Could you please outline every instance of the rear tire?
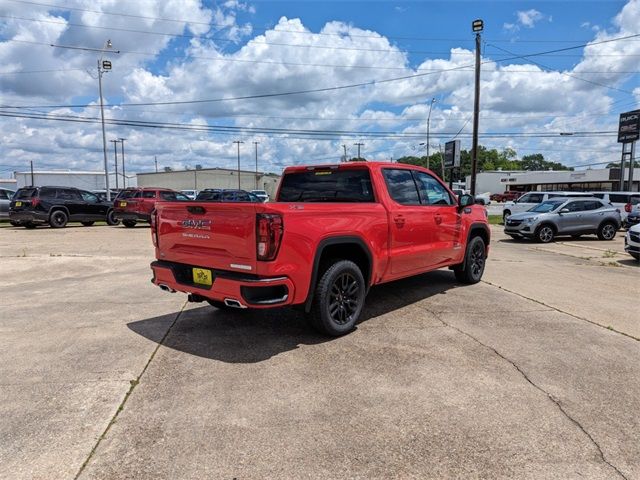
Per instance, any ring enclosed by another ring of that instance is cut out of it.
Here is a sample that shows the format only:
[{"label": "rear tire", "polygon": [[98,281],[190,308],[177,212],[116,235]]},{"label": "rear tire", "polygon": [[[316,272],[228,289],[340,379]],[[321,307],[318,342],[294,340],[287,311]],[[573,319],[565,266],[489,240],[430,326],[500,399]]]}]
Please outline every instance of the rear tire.
[{"label": "rear tire", "polygon": [[600,240],[605,240],[609,241],[614,239],[616,235],[617,231],[617,226],[612,222],[605,222],[598,227],[597,235]]},{"label": "rear tire", "polygon": [[114,213],[113,210],[109,210],[107,213],[106,218],[106,223],[110,226],[118,225],[119,224],[119,220],[118,220],[114,217]]},{"label": "rear tire", "polygon": [[555,236],[555,232],[553,228],[549,225],[541,225],[536,231],[535,235],[538,242],[543,243],[549,243],[553,241]]},{"label": "rear tire", "polygon": [[124,226],[128,228],[134,228],[137,222],[134,220],[123,220],[122,222]]},{"label": "rear tire", "polygon": [[50,214],[49,223],[52,228],[63,228],[67,225],[68,221],[68,216],[65,211],[61,210],[56,210]]},{"label": "rear tire", "polygon": [[484,240],[479,236],[475,236],[469,240],[465,254],[464,262],[460,265],[454,268],[454,275],[459,282],[467,284],[473,284],[477,283],[481,280],[486,264],[486,246]]},{"label": "rear tire", "polygon": [[360,269],[354,262],[347,260],[338,260],[330,266],[323,274],[316,286],[311,313],[311,322],[315,329],[324,334],[331,336],[339,336],[347,334],[353,330],[363,308],[366,292],[365,280]]},{"label": "rear tire", "polygon": [[85,221],[80,223],[82,224],[82,225],[87,227],[91,226],[96,222],[92,221]]}]

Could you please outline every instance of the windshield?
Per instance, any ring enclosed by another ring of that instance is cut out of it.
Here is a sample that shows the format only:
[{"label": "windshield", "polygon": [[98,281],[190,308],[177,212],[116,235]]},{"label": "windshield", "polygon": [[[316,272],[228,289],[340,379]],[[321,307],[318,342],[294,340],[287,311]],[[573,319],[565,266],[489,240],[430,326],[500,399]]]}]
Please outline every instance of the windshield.
[{"label": "windshield", "polygon": [[539,204],[533,208],[529,210],[531,212],[546,213],[554,211],[562,205],[565,201],[546,201]]}]

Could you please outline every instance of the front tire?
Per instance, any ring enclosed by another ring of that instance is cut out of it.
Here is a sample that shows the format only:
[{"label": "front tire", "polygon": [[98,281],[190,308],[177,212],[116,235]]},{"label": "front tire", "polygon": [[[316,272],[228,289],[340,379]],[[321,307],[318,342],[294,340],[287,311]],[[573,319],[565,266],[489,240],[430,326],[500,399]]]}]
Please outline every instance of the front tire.
[{"label": "front tire", "polygon": [[507,218],[511,215],[511,212],[507,210],[503,214],[503,224],[507,225],[506,224],[506,222]]},{"label": "front tire", "polygon": [[319,332],[331,336],[340,336],[348,333],[353,330],[363,308],[366,292],[365,280],[360,269],[354,262],[347,260],[339,260],[332,264],[323,274],[316,286],[311,315],[312,324]]},{"label": "front tire", "polygon": [[52,212],[49,219],[49,225],[53,228],[63,228],[67,225],[68,221],[68,216],[65,211],[61,210],[57,210]]},{"label": "front tire", "polygon": [[134,228],[137,222],[134,220],[123,220],[123,225],[128,228]]},{"label": "front tire", "polygon": [[461,265],[454,269],[455,278],[462,283],[469,284],[473,284],[477,283],[481,280],[486,264],[486,246],[484,241],[481,237],[477,236],[470,239],[466,249],[464,261]]},{"label": "front tire", "polygon": [[541,243],[549,243],[553,241],[555,236],[555,232],[553,228],[549,225],[542,225],[537,229],[536,234],[536,239]]},{"label": "front tire", "polygon": [[614,239],[616,235],[617,231],[617,227],[614,223],[610,222],[605,222],[598,228],[597,235],[600,240],[605,240],[609,241]]}]

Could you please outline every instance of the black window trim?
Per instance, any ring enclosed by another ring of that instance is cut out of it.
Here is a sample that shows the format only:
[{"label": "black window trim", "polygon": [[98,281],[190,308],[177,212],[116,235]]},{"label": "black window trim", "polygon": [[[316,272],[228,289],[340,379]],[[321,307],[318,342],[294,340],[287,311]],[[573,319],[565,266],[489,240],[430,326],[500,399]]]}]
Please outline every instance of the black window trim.
[{"label": "black window trim", "polygon": [[[382,175],[386,185],[388,194],[392,201],[393,201],[399,205],[411,207],[411,206],[426,207],[451,207],[456,205],[453,198],[451,198],[451,194],[444,184],[434,176],[426,172],[413,168],[389,167],[382,169]],[[418,196],[419,204],[407,204],[401,203],[395,199],[392,195],[384,172],[390,170],[409,171],[411,175]],[[418,186],[417,174],[420,173],[427,175],[432,178],[438,183],[444,187],[446,192],[449,194],[450,199],[453,203],[445,205],[429,204],[427,198],[427,203],[424,202],[423,197]]]}]

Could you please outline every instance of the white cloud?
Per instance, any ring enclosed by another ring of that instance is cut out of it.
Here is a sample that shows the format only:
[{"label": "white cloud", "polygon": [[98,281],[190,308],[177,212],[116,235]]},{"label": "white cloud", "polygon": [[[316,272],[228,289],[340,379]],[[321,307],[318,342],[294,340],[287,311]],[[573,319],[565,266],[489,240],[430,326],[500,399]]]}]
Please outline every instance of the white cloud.
[{"label": "white cloud", "polygon": [[504,23],[503,28],[509,31],[516,31],[523,27],[530,29],[534,27],[536,23],[540,21],[545,20],[552,22],[552,16],[548,16],[543,14],[539,11],[535,9],[530,9],[523,11],[517,11],[515,15],[516,15],[516,22],[511,23],[511,22]]}]

